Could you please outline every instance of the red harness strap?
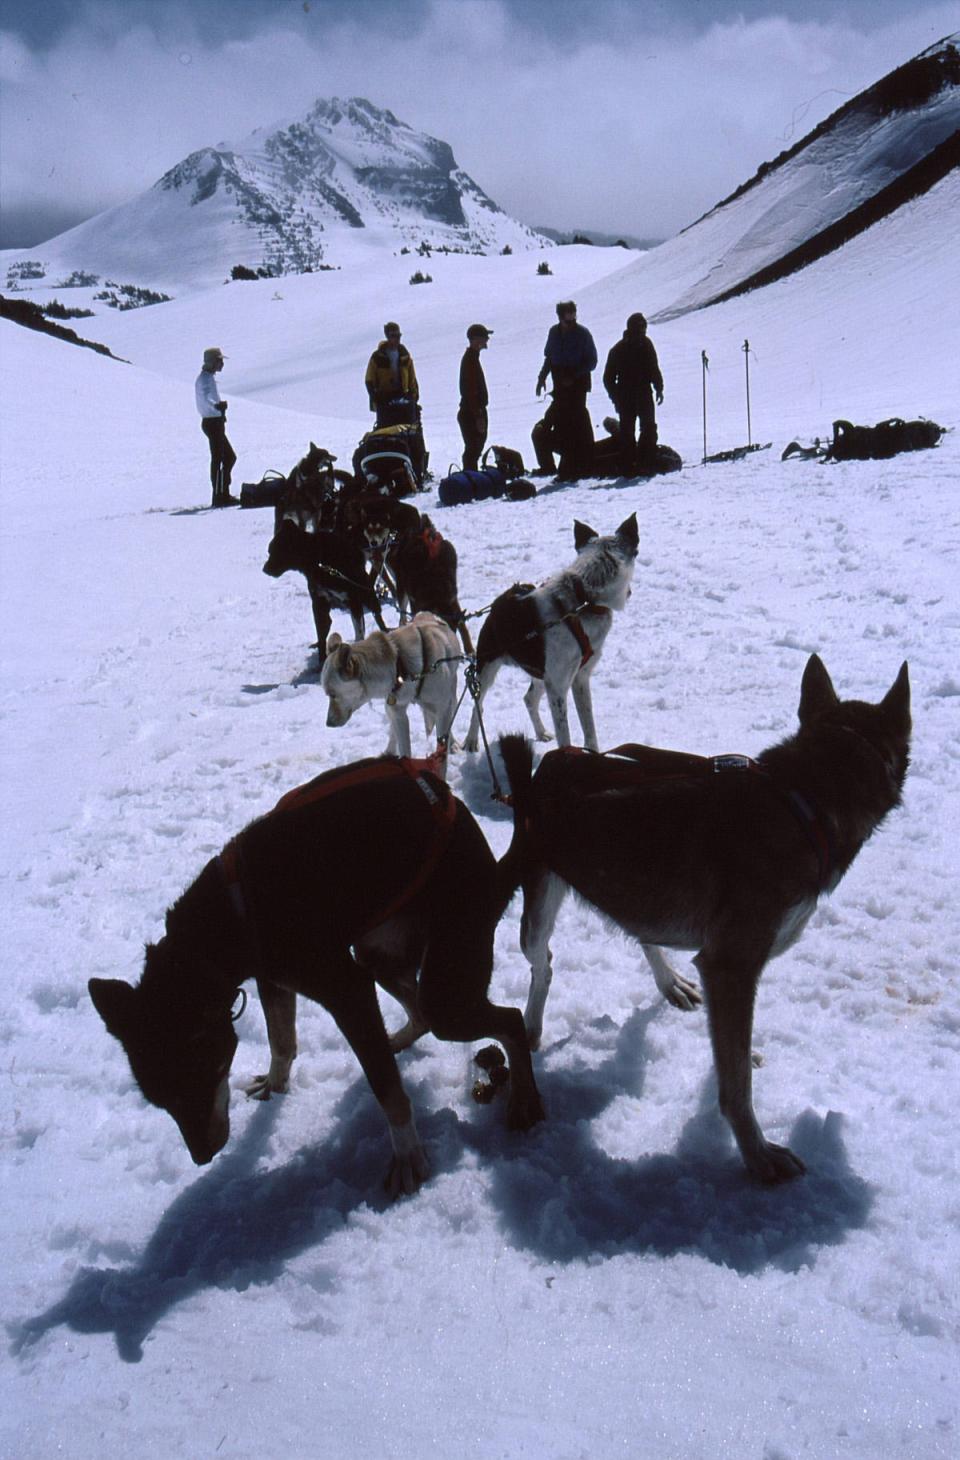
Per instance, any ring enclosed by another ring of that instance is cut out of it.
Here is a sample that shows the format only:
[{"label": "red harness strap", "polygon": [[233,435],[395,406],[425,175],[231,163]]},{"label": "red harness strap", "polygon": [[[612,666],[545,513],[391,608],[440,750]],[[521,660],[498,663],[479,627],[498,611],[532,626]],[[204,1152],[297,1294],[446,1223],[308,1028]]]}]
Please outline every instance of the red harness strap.
[{"label": "red harness strap", "polygon": [[[406,885],[386,906],[367,919],[363,933],[391,918],[417,896],[433,875],[444,853],[457,816],[457,803],[446,784],[438,778],[435,784],[429,777],[437,777],[438,763],[446,751],[438,748],[438,752],[429,759],[386,758],[367,765],[347,767],[335,775],[318,779],[285,793],[267,816],[302,808],[359,785],[371,784],[407,775],[412,779],[427,802],[433,819],[435,835],[429,852],[410,877]],[[242,910],[240,833],[223,848],[219,858],[230,892],[238,911]]]},{"label": "red harness strap", "polygon": [[423,530],[421,534],[421,539],[426,549],[427,553],[429,559],[434,560],[438,557],[441,547],[444,541],[443,536],[432,526]]},{"label": "red harness strap", "polygon": [[580,618],[580,614],[609,615],[611,611],[604,606],[592,604],[586,604],[572,616],[563,619],[581,649],[580,669],[584,667],[594,655],[595,651]]}]

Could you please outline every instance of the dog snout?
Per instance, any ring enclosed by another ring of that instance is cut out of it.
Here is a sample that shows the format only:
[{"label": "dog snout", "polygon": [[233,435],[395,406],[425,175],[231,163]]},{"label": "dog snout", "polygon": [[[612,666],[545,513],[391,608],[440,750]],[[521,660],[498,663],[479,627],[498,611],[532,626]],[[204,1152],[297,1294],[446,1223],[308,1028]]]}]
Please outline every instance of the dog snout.
[{"label": "dog snout", "polygon": [[351,716],[351,711],[346,707],[337,703],[332,699],[329,704],[326,720],[327,727],[339,727],[345,725]]},{"label": "dog snout", "polygon": [[282,571],[272,558],[268,558],[263,565],[262,569],[263,573],[273,577],[280,577]]}]

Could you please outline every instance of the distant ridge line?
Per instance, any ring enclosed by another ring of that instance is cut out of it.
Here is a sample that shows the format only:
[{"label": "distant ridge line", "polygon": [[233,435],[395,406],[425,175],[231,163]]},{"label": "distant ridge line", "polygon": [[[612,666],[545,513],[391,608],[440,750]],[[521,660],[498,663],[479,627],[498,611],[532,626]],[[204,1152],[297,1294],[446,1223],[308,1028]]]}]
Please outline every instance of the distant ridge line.
[{"label": "distant ridge line", "polygon": [[[737,284],[697,304],[696,309],[702,309],[729,300],[787,277],[830,253],[894,212],[904,204],[922,195],[960,165],[960,130],[956,130],[916,164],[854,209],[772,263],[763,267]],[[653,316],[654,320],[668,320],[690,311],[682,308],[669,308]]]}]

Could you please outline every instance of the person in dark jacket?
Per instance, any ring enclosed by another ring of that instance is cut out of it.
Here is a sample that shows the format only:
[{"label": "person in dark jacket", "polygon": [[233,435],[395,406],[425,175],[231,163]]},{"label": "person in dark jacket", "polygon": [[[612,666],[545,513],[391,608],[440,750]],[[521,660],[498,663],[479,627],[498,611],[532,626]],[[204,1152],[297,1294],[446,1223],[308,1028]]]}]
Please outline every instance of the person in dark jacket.
[{"label": "person in dark jacket", "polygon": [[591,373],[597,366],[597,352],[591,333],[577,322],[576,305],[571,300],[556,304],[558,323],[550,328],[544,350],[544,362],[537,381],[536,392],[539,397],[549,374],[552,381],[552,401],[544,419],[557,442],[561,454],[559,476],[566,480],[575,480],[582,475],[589,475],[592,467],[593,432],[585,399],[591,388]]},{"label": "person in dark jacket", "polygon": [[[603,384],[618,414],[621,446],[620,462],[622,474],[628,476],[655,470],[658,435],[653,393],[659,406],[663,401],[663,381],[655,348],[647,333],[647,321],[641,312],[629,316],[622,339],[610,349],[603,376]],[[640,425],[639,445],[635,437],[638,420]]]},{"label": "person in dark jacket", "polygon": [[488,427],[488,392],[480,357],[482,351],[486,348],[493,331],[481,324],[472,324],[467,331],[468,346],[461,359],[459,377],[460,403],[457,418],[464,444],[462,464],[464,470],[476,470],[487,439]]}]

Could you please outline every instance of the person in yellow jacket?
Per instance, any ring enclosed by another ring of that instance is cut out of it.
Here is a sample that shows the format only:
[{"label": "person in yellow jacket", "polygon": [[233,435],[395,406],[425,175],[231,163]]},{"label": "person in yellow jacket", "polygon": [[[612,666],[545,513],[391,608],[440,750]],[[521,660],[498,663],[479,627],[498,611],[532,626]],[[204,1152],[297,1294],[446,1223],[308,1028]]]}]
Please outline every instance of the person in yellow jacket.
[{"label": "person in yellow jacket", "polygon": [[371,410],[376,411],[376,426],[416,423],[418,419],[419,388],[412,357],[402,344],[400,326],[394,322],[388,322],[384,327],[384,338],[370,357],[365,376],[365,381]]}]

